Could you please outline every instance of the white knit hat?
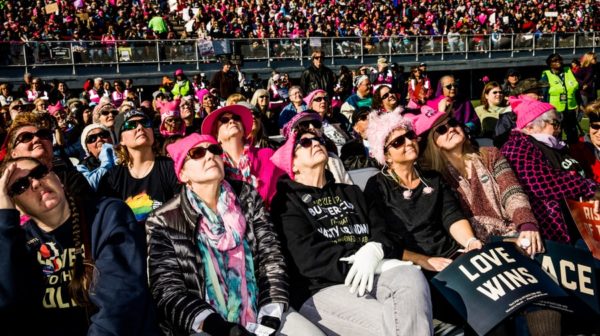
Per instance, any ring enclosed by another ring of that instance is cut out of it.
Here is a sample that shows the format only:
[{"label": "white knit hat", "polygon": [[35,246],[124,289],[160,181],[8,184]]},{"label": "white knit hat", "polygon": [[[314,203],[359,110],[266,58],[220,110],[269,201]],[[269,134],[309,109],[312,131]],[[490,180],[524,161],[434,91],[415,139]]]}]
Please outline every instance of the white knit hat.
[{"label": "white knit hat", "polygon": [[80,138],[81,145],[86,154],[86,156],[90,154],[88,148],[87,150],[86,141],[87,136],[92,130],[97,129],[101,129],[107,131],[111,134],[111,138],[114,142],[113,136],[109,129],[103,125],[97,123],[93,123],[85,127],[82,132]]}]

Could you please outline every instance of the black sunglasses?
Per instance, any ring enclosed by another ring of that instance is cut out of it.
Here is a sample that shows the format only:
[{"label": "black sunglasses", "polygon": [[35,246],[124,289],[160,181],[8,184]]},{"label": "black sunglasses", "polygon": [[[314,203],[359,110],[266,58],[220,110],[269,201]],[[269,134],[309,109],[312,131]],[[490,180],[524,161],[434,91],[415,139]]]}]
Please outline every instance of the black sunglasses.
[{"label": "black sunglasses", "polygon": [[[561,125],[561,124],[560,120],[556,119],[551,119],[553,120],[543,120],[546,122],[550,124],[555,129],[559,129]],[[592,127],[593,128],[591,124],[590,127]],[[597,125],[596,127],[598,127]]]},{"label": "black sunglasses", "polygon": [[381,100],[384,100],[391,96],[392,97],[395,99],[396,98],[395,94],[391,93],[393,92],[388,91],[388,92],[381,96]]},{"label": "black sunglasses", "polygon": [[313,142],[313,141],[317,141],[320,145],[325,145],[325,141],[324,138],[320,137],[309,137],[311,138],[305,137],[307,138],[300,138],[296,143],[297,147],[298,145],[304,148],[308,148],[312,146]]},{"label": "black sunglasses", "polygon": [[219,118],[219,120],[222,124],[226,124],[230,122],[230,120],[236,121],[237,122],[241,122],[242,118],[238,115],[237,114],[233,114],[231,117],[223,116]]},{"label": "black sunglasses", "polygon": [[143,128],[151,128],[152,126],[152,122],[151,120],[147,118],[142,118],[144,119],[133,120],[129,120],[125,122],[121,128],[121,131],[126,131],[133,130],[139,127],[137,126],[141,124]]},{"label": "black sunglasses", "polygon": [[14,197],[19,195],[23,193],[30,188],[31,184],[31,179],[39,180],[43,178],[48,175],[49,171],[47,167],[43,164],[39,164],[31,170],[27,175],[17,179],[8,189],[8,193],[10,197]]},{"label": "black sunglasses", "polygon": [[325,100],[327,103],[327,99],[328,97],[326,96],[318,96],[320,97],[315,97],[313,100],[313,102],[321,102]]},{"label": "black sunglasses", "polygon": [[456,119],[452,118],[450,118],[445,124],[438,126],[435,130],[436,133],[440,135],[447,133],[450,127],[456,127],[460,125],[460,124]]},{"label": "black sunglasses", "polygon": [[188,155],[190,158],[195,160],[203,158],[206,154],[208,152],[209,152],[216,156],[219,156],[223,154],[223,150],[221,146],[214,144],[212,144],[207,147],[195,147],[191,149],[188,151]]},{"label": "black sunglasses", "polygon": [[444,87],[449,90],[453,88],[457,88],[458,86],[455,84],[447,84],[449,85],[445,85]]},{"label": "black sunglasses", "polygon": [[110,137],[110,133],[107,131],[101,131],[101,132],[87,136],[85,142],[87,143],[85,144],[90,144],[95,143],[98,139],[99,138],[103,139],[107,139]]},{"label": "black sunglasses", "polygon": [[592,129],[596,130],[600,130],[600,124],[594,123],[590,123],[589,127]]},{"label": "black sunglasses", "polygon": [[322,59],[322,56],[314,56],[313,59],[318,60],[318,59]]},{"label": "black sunglasses", "polygon": [[112,114],[114,118],[118,113],[118,111],[114,110],[104,110],[99,113],[104,116],[109,116],[107,115]]},{"label": "black sunglasses", "polygon": [[385,146],[385,150],[386,150],[390,147],[396,148],[396,149],[402,146],[406,143],[406,139],[413,140],[417,139],[417,135],[414,131],[410,130],[404,134],[397,137]]},{"label": "black sunglasses", "polygon": [[53,135],[51,131],[47,129],[39,129],[38,131],[34,132],[24,132],[18,135],[15,140],[13,147],[19,144],[20,143],[28,143],[32,141],[34,137],[37,137],[42,140],[47,140],[51,141],[53,137]]},{"label": "black sunglasses", "polygon": [[322,122],[319,120],[307,120],[299,122],[297,128],[302,128],[309,129],[311,125],[316,129],[320,129],[322,126]]}]

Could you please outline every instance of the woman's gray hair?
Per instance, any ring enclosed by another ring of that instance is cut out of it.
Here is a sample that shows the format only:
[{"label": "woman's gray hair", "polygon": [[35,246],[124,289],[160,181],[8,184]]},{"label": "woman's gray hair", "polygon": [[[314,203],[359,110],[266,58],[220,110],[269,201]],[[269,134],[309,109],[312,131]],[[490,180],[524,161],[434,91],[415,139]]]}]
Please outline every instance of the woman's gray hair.
[{"label": "woman's gray hair", "polygon": [[[536,128],[540,129],[545,127],[546,122],[549,122],[553,120],[556,115],[556,111],[553,109],[544,113],[526,125],[521,131],[525,131],[527,129],[536,129]],[[528,132],[523,132],[526,133]]]}]

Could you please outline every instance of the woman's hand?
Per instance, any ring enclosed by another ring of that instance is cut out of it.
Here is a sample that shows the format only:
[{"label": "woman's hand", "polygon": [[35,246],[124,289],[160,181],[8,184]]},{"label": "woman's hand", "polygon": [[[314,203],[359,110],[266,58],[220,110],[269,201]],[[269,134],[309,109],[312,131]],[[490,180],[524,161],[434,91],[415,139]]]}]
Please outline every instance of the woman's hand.
[{"label": "woman's hand", "polygon": [[532,256],[538,253],[542,253],[544,250],[542,240],[540,235],[538,231],[521,231],[517,240],[516,243],[518,245],[524,250],[526,251],[528,255]]},{"label": "woman's hand", "polygon": [[481,249],[483,247],[483,243],[480,240],[473,237],[467,243],[465,247],[465,252],[469,252],[469,251]]},{"label": "woman's hand", "polygon": [[16,169],[16,163],[12,162],[6,169],[0,178],[0,209],[15,209],[14,201],[9,197],[8,192],[8,183],[12,175]]},{"label": "woman's hand", "polygon": [[438,111],[442,112],[446,112],[446,110],[448,106],[450,103],[449,99],[447,97],[442,99],[441,99],[438,104]]},{"label": "woman's hand", "polygon": [[425,269],[431,271],[440,272],[446,268],[447,266],[451,264],[453,260],[451,259],[440,257],[429,257],[421,266]]}]

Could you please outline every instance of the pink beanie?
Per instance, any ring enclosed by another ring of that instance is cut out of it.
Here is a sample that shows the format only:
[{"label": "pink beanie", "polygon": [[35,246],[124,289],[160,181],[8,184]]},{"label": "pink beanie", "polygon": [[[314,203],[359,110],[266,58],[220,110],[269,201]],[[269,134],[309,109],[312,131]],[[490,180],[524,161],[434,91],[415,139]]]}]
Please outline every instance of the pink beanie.
[{"label": "pink beanie", "polygon": [[192,133],[192,134],[173,143],[168,145],[166,149],[174,163],[174,168],[177,179],[181,182],[180,177],[180,173],[188,153],[190,149],[191,149],[197,145],[203,143],[218,144],[214,137],[207,135],[201,135],[197,133]]},{"label": "pink beanie", "polygon": [[421,113],[417,115],[405,115],[405,117],[413,121],[412,122],[413,129],[418,136],[419,136],[431,129],[436,122],[446,115],[446,113],[434,110],[434,109],[427,105],[421,106]]},{"label": "pink beanie", "polygon": [[296,136],[297,132],[294,130],[292,130],[283,146],[282,146],[274,152],[270,159],[274,165],[283,171],[294,181],[295,175],[293,169],[293,156],[296,143]]},{"label": "pink beanie", "polygon": [[210,95],[210,91],[207,89],[202,89],[196,92],[196,97],[198,100],[200,104],[202,104],[204,96],[208,94]]},{"label": "pink beanie", "polygon": [[516,128],[520,130],[527,126],[531,122],[546,112],[556,109],[553,105],[533,99],[524,97],[520,98],[509,97],[509,102],[513,112],[517,115]]},{"label": "pink beanie", "polygon": [[159,129],[160,133],[164,136],[167,137],[178,134],[185,135],[185,130],[186,128],[185,123],[181,122],[179,130],[172,131],[168,131],[165,127],[165,120],[172,117],[176,118],[180,118],[180,113],[179,106],[180,100],[177,99],[172,101],[161,101],[159,100],[155,103],[161,117],[161,123]]},{"label": "pink beanie", "polygon": [[308,108],[311,108],[311,104],[313,99],[316,94],[321,93],[326,93],[326,91],[321,89],[318,89],[311,92],[303,99],[306,104],[307,104]]},{"label": "pink beanie", "polygon": [[54,105],[52,105],[48,106],[47,110],[51,115],[56,116],[56,114],[60,111],[64,109],[64,108],[60,101],[59,101]]},{"label": "pink beanie", "polygon": [[321,117],[318,113],[311,111],[313,110],[309,110],[297,114],[293,117],[286,123],[282,129],[282,134],[286,139],[291,132],[301,121],[310,120],[317,120],[322,121]]},{"label": "pink beanie", "polygon": [[388,136],[395,130],[401,128],[409,130],[412,129],[411,120],[397,113],[384,113],[380,115],[376,113],[371,113],[369,116],[369,124],[367,130],[367,137],[369,144],[370,155],[375,158],[381,165],[385,165],[385,154],[384,147]]}]

